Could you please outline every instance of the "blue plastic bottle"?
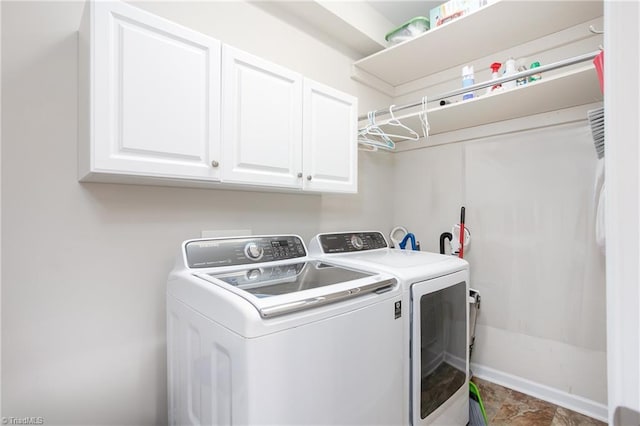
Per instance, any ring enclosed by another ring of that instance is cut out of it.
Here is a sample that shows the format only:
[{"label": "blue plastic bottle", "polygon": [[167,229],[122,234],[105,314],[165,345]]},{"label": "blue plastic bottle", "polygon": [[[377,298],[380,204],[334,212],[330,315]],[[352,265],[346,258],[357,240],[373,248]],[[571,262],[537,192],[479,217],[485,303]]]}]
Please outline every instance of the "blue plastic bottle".
[{"label": "blue plastic bottle", "polygon": [[[468,87],[474,84],[474,71],[473,66],[465,66],[462,70],[462,87]],[[465,100],[473,98],[474,96],[473,92],[463,93],[462,99]]]}]

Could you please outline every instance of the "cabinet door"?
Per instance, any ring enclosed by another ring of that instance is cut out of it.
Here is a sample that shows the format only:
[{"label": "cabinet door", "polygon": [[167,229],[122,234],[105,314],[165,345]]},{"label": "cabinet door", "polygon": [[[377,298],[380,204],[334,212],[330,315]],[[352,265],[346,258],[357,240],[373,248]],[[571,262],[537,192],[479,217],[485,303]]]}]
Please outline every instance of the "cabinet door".
[{"label": "cabinet door", "polygon": [[311,191],[340,192],[357,192],[357,98],[305,78],[304,87],[304,127],[303,150],[304,189]]},{"label": "cabinet door", "polygon": [[222,179],[226,182],[230,182],[285,187],[302,187],[302,156],[301,151],[302,129],[302,77],[296,73],[249,54],[225,45],[223,49],[223,116]]},{"label": "cabinet door", "polygon": [[89,12],[89,88],[88,105],[81,105],[91,109],[89,136],[92,142],[89,157],[89,172],[107,173],[174,178],[196,178],[206,180],[217,180],[220,136],[220,43],[216,40],[121,2],[88,2]]}]

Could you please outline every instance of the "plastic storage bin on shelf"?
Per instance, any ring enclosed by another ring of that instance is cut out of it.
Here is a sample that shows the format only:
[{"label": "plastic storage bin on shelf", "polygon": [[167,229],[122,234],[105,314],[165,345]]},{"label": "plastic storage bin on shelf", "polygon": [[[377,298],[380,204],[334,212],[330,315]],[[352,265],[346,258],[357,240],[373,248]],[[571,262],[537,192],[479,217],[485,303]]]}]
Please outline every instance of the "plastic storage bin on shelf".
[{"label": "plastic storage bin on shelf", "polygon": [[430,16],[429,18],[433,28],[437,27],[468,14],[492,2],[488,0],[450,0],[430,10]]},{"label": "plastic storage bin on shelf", "polygon": [[385,39],[387,41],[392,45],[394,45],[413,38],[427,31],[430,27],[428,18],[419,16],[408,21],[399,27],[386,34]]}]

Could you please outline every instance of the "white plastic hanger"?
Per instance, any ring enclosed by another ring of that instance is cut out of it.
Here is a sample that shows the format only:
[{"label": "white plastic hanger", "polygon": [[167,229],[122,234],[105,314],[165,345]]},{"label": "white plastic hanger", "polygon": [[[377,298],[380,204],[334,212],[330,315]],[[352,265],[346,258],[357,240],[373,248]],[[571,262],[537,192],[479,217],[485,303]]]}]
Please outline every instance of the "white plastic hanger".
[{"label": "white plastic hanger", "polygon": [[427,116],[427,96],[422,97],[422,109],[420,113],[419,112],[419,117],[422,125],[422,129],[425,140],[425,141],[428,139],[429,135],[430,127]]},{"label": "white plastic hanger", "polygon": [[395,149],[395,144],[385,132],[376,124],[375,119],[376,111],[370,111],[368,114],[368,125],[362,129],[359,130],[358,135],[358,141],[360,145],[364,146],[366,151],[376,151],[379,149],[391,150]]},{"label": "white plastic hanger", "polygon": [[389,109],[389,113],[391,117],[389,121],[384,124],[387,125],[406,130],[410,134],[408,135],[389,134],[387,131],[386,134],[389,138],[399,138],[405,140],[410,140],[417,141],[420,137],[420,135],[412,129],[400,122],[395,116],[393,112],[394,105],[390,105]]}]

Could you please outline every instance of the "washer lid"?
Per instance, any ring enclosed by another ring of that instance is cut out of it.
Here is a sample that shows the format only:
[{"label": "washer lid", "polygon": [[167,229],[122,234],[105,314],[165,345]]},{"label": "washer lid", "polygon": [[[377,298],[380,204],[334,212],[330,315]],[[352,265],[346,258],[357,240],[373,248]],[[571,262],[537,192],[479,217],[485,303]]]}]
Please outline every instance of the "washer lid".
[{"label": "washer lid", "polygon": [[199,277],[229,290],[246,299],[256,307],[263,317],[270,317],[316,307],[324,304],[331,303],[373,292],[382,292],[391,288],[397,284],[397,280],[375,274],[342,267],[319,261],[307,261],[303,262],[271,265],[265,264],[251,268],[221,272],[214,272],[194,274]]},{"label": "washer lid", "polygon": [[366,273],[315,261],[307,261],[298,263],[260,267],[224,273],[209,273],[208,275],[249,293],[259,298],[269,297],[323,287],[334,284],[372,276],[372,273]]},{"label": "washer lid", "polygon": [[395,276],[405,283],[411,283],[417,280],[429,279],[468,269],[468,264],[465,260],[455,257],[420,251],[409,251],[389,248],[342,254],[332,254],[324,255],[323,258],[335,263],[349,267],[370,270],[384,271]]},{"label": "washer lid", "polygon": [[344,259],[368,262],[372,262],[378,265],[389,267],[401,268],[424,267],[435,264],[452,261],[452,257],[428,252],[421,252],[393,249],[381,249],[371,251],[350,253],[342,255]]}]

